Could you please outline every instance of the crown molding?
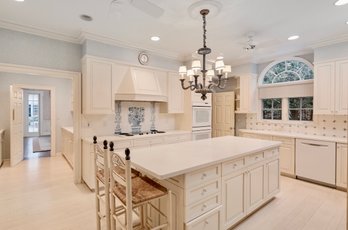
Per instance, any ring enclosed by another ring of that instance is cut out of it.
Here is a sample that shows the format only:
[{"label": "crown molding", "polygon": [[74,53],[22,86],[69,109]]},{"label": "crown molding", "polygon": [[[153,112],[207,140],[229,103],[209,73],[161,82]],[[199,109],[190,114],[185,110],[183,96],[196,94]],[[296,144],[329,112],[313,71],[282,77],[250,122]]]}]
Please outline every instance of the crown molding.
[{"label": "crown molding", "polygon": [[343,34],[345,35],[341,35],[341,36],[330,39],[323,40],[312,44],[310,47],[314,49],[336,44],[346,42],[348,42],[348,34]]},{"label": "crown molding", "polygon": [[26,26],[6,21],[0,20],[0,27],[2,28],[20,32],[31,34],[39,36],[57,40],[73,43],[79,44],[79,42],[78,37],[76,37],[47,30],[32,26]]},{"label": "crown molding", "polygon": [[81,44],[86,40],[91,40],[105,44],[117,46],[123,48],[131,49],[133,50],[146,52],[157,55],[161,57],[178,61],[181,61],[181,57],[178,53],[172,52],[167,51],[159,49],[146,49],[142,47],[141,48],[141,44],[135,44],[119,40],[109,37],[95,34],[88,32],[82,31],[78,39]]}]

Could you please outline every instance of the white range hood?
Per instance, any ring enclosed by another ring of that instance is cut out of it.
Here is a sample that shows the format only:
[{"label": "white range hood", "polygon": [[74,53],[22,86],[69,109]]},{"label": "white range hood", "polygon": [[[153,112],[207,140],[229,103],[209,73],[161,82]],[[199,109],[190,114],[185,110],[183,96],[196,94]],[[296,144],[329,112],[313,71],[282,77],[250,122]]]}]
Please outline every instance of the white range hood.
[{"label": "white range hood", "polygon": [[119,88],[115,94],[115,100],[120,101],[148,101],[163,102],[167,102],[167,97],[162,91],[158,77],[156,71],[147,69],[137,68],[131,67],[127,72],[122,81]]}]

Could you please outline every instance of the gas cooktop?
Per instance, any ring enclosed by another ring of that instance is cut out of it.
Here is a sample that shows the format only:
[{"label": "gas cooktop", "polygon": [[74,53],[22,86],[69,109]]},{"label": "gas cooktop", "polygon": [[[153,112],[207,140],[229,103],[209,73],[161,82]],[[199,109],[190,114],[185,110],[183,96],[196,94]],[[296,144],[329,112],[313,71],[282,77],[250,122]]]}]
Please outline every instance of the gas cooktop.
[{"label": "gas cooktop", "polygon": [[125,136],[132,136],[141,135],[145,135],[158,134],[165,133],[165,131],[162,131],[154,129],[154,130],[147,131],[138,133],[116,133],[114,134]]}]

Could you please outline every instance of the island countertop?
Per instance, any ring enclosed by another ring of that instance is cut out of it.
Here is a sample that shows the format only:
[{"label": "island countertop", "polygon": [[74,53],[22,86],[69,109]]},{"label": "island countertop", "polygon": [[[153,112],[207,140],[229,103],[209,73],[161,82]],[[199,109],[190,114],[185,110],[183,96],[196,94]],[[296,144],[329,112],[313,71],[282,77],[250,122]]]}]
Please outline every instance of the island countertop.
[{"label": "island countertop", "polygon": [[[273,141],[260,140],[248,138],[231,136],[224,136],[215,138],[164,145],[154,146],[143,148],[130,148],[130,157],[133,166],[142,171],[156,178],[161,180],[184,174],[205,167],[241,157],[250,154],[255,153],[280,146],[281,142]],[[118,152],[118,154],[123,157],[125,156],[123,151]]]}]

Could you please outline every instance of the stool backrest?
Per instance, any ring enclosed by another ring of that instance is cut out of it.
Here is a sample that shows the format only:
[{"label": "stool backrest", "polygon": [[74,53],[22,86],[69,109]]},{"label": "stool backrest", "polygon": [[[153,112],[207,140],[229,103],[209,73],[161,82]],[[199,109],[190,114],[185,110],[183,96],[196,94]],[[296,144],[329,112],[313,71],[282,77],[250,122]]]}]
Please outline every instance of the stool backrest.
[{"label": "stool backrest", "polygon": [[107,184],[106,182],[110,181],[109,180],[109,174],[108,155],[108,148],[107,144],[109,143],[105,140],[103,142],[103,147],[100,146],[97,142],[97,137],[95,136],[93,137],[94,151],[94,155],[95,171],[95,175],[96,175],[100,172],[102,172],[102,174],[100,174],[104,176],[104,183]]}]

